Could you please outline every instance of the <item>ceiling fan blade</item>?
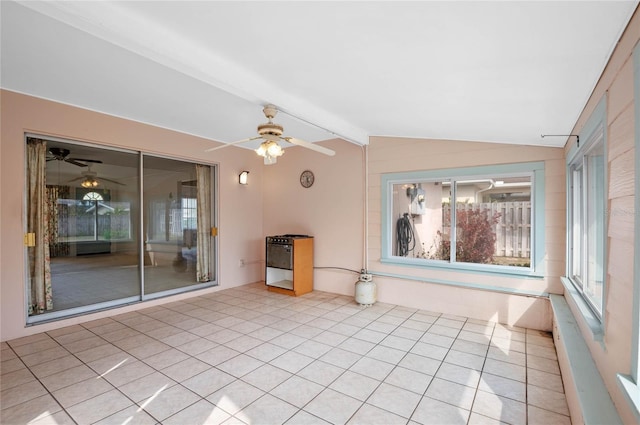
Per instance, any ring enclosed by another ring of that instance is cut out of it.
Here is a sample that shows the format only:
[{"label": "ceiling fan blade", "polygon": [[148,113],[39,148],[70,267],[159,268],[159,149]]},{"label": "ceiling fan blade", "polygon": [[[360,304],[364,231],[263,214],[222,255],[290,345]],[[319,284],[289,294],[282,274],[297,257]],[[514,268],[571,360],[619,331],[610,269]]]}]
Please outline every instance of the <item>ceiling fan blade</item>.
[{"label": "ceiling fan blade", "polygon": [[211,148],[205,150],[205,152],[209,152],[224,148],[238,144],[254,140],[259,139],[262,137],[260,136],[255,136],[250,138],[249,138],[221,145]]},{"label": "ceiling fan blade", "polygon": [[102,163],[102,161],[100,160],[87,159],[79,158],[69,158],[70,160],[86,162],[93,163]]},{"label": "ceiling fan blade", "polygon": [[69,183],[83,179],[87,178],[84,176],[80,176],[82,177],[78,177],[70,180],[67,182]]},{"label": "ceiling fan blade", "polygon": [[70,150],[68,149],[53,147],[49,149],[49,151],[56,159],[61,160],[68,156],[70,154]]},{"label": "ceiling fan blade", "polygon": [[315,151],[329,156],[335,156],[335,151],[303,140],[292,137],[281,137],[281,139],[298,146],[301,146]]},{"label": "ceiling fan blade", "polygon": [[126,184],[117,181],[102,177],[97,177],[96,179],[99,183],[101,180],[124,186]]},{"label": "ceiling fan blade", "polygon": [[65,158],[64,161],[72,164],[78,166],[82,167],[86,167],[89,165],[79,162],[76,161],[76,160],[68,158]]}]

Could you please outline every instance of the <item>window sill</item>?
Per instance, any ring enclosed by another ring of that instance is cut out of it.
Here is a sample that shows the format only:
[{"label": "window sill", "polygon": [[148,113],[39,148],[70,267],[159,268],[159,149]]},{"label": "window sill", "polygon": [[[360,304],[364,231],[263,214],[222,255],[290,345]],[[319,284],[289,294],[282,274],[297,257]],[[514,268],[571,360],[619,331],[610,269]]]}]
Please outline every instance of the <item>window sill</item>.
[{"label": "window sill", "polygon": [[[622,424],[621,420],[604,382],[594,361],[588,346],[579,327],[576,322],[576,318],[565,295],[550,294],[550,298],[554,319],[554,340],[559,359],[564,361],[560,362],[562,375],[566,393],[571,394],[575,401],[574,405],[580,410],[581,423],[588,424]],[[578,416],[577,411],[573,415]]]},{"label": "window sill", "polygon": [[534,271],[530,268],[526,267],[483,265],[478,265],[466,263],[453,263],[433,261],[415,258],[394,257],[390,258],[385,258],[381,259],[381,263],[425,269],[453,271],[467,273],[472,273],[499,276],[509,276],[523,278],[543,279],[544,276]]},{"label": "window sill", "polygon": [[441,285],[475,290],[486,291],[511,295],[539,298],[548,298],[549,294],[546,292],[525,290],[513,288],[472,283],[451,281],[439,279],[428,278],[419,276],[405,275],[393,273],[379,272],[370,269],[370,273],[375,276],[387,277],[392,278]]},{"label": "window sill", "polygon": [[565,290],[565,297],[570,303],[574,305],[590,332],[592,339],[593,340],[603,344],[603,325],[600,319],[593,311],[569,279],[565,277],[560,277]]},{"label": "window sill", "polygon": [[633,380],[630,376],[621,374],[617,374],[618,383],[622,390],[628,402],[631,406],[637,422],[640,423],[640,388]]}]

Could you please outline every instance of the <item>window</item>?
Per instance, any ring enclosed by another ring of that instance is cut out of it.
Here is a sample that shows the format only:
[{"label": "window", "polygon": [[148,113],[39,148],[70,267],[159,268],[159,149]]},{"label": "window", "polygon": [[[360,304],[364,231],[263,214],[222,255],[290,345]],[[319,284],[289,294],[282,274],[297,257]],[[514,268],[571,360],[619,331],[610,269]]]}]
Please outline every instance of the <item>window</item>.
[{"label": "window", "polygon": [[83,196],[83,200],[89,200],[102,201],[105,199],[99,193],[93,192],[89,192]]},{"label": "window", "polygon": [[[57,218],[58,230],[57,243],[67,243],[83,241],[103,241],[130,240],[132,236],[131,215],[131,207],[130,202],[121,202],[109,201],[110,195],[110,190],[91,191],[83,194],[81,189],[75,193],[81,199],[66,199],[58,198]],[[70,221],[67,216],[73,217]]]},{"label": "window", "polygon": [[188,184],[182,183],[179,187],[179,195],[184,196],[180,199],[176,199],[171,191],[166,199],[156,199],[149,201],[149,236],[148,241],[154,242],[161,241],[180,241],[184,238],[189,238],[192,233],[194,239],[197,228],[197,200],[194,193],[196,186],[195,182],[188,182]]},{"label": "window", "polygon": [[568,162],[568,203],[569,237],[568,276],[570,280],[597,316],[602,317],[605,276],[605,227],[606,185],[604,125],[600,121],[581,143]]},{"label": "window", "polygon": [[386,239],[383,243],[383,261],[431,267],[471,268],[493,272],[512,273],[531,273],[539,256],[535,256],[534,227],[536,207],[541,209],[544,197],[543,182],[544,163],[525,163],[486,167],[390,174],[383,176],[383,211],[388,212],[384,218]]}]

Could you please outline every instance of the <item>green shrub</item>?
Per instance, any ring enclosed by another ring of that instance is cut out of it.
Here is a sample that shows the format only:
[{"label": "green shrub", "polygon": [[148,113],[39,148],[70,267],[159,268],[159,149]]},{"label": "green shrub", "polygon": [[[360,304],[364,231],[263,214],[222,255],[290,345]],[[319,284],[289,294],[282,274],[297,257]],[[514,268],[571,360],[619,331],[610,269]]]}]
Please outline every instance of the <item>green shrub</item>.
[{"label": "green shrub", "polygon": [[[456,252],[456,262],[480,263],[484,264],[492,262],[495,249],[496,235],[493,227],[497,224],[501,213],[496,213],[491,216],[489,210],[458,210],[456,220],[457,231]],[[438,239],[439,239],[434,253],[431,258],[435,259],[446,260],[450,260],[450,254],[451,244],[450,240],[445,240],[441,231],[437,231]]]}]

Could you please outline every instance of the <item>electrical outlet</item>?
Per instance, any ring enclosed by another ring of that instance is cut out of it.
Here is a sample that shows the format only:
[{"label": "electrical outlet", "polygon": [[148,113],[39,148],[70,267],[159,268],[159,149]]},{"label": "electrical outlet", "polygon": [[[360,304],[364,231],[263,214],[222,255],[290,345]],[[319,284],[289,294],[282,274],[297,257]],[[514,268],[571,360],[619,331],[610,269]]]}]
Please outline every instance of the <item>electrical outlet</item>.
[{"label": "electrical outlet", "polygon": [[245,261],[244,259],[240,259],[239,262],[239,267],[244,267],[245,265]]}]

